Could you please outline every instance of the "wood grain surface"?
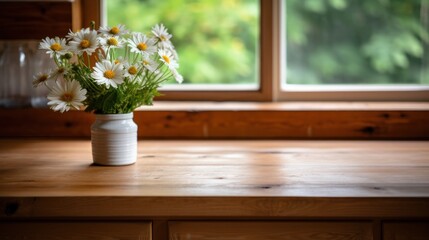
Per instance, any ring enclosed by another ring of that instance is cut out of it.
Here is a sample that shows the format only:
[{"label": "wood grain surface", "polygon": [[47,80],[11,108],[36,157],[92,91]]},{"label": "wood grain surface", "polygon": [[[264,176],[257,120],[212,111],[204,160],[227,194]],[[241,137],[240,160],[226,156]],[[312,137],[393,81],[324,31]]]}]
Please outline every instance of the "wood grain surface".
[{"label": "wood grain surface", "polygon": [[[157,102],[155,106],[142,108],[134,112],[134,120],[139,126],[138,136],[142,139],[266,139],[292,139],[315,140],[325,139],[336,140],[341,139],[376,140],[384,139],[391,140],[429,140],[429,103],[306,103],[185,103]],[[85,137],[90,138],[90,127],[94,120],[93,114],[79,111],[71,111],[60,115],[48,109],[0,109],[0,137]]]},{"label": "wood grain surface", "polygon": [[386,222],[383,226],[383,232],[384,240],[427,240],[429,237],[429,222]]},{"label": "wood grain surface", "polygon": [[141,240],[151,240],[151,224],[147,222],[143,222],[97,221],[86,222],[84,221],[64,221],[60,222],[44,221],[38,222],[33,221],[29,222],[16,222],[0,223],[0,239],[20,239],[43,240],[56,240],[101,239]]},{"label": "wood grain surface", "polygon": [[80,0],[68,1],[41,1],[0,1],[0,27],[2,30],[0,37],[1,40],[10,39],[41,39],[47,37],[62,37],[66,35],[70,29],[76,30],[81,27]]},{"label": "wood grain surface", "polygon": [[329,239],[342,240],[373,240],[372,226],[370,222],[300,222],[298,221],[292,222],[202,222],[189,221],[191,222],[169,222],[170,240],[211,240],[215,239],[230,240],[238,240],[242,239],[249,240],[323,240]]},{"label": "wood grain surface", "polygon": [[124,167],[101,167],[92,165],[90,141],[82,140],[36,139],[1,139],[0,144],[0,206],[3,210],[2,217],[14,216],[18,217],[33,216],[46,217],[63,216],[217,216],[304,217],[363,217],[367,216],[390,217],[429,217],[429,142],[419,141],[140,141],[138,147],[138,159],[136,164]]}]

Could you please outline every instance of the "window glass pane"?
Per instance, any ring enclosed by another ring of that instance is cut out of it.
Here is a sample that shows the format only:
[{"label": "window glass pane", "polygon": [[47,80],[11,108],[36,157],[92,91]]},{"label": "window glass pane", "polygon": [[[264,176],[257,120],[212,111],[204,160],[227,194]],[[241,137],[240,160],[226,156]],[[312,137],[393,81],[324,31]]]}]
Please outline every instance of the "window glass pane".
[{"label": "window glass pane", "polygon": [[172,41],[179,55],[180,72],[184,77],[184,83],[193,84],[259,84],[259,18],[260,12],[258,0],[106,0],[107,6],[107,24],[111,26],[124,23],[129,30],[148,33],[155,24],[160,23],[164,24],[168,30],[173,36]]},{"label": "window glass pane", "polygon": [[358,1],[350,0],[286,0],[283,2],[286,24],[286,77],[286,83],[291,84],[429,84],[429,0],[362,0]]}]

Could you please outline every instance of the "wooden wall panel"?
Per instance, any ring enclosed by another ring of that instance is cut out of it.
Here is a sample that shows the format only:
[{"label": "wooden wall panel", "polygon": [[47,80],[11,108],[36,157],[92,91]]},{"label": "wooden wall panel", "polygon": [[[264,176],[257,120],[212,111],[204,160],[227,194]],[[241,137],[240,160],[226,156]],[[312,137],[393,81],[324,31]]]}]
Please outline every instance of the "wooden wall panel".
[{"label": "wooden wall panel", "polygon": [[81,18],[80,7],[80,0],[76,0],[74,1],[0,1],[0,30],[1,28],[0,39],[41,39],[47,36],[52,37],[58,36],[63,38],[68,32],[70,28],[75,30],[79,27]]},{"label": "wooden wall panel", "polygon": [[325,222],[170,222],[169,227],[170,235],[169,240],[180,240],[184,239],[191,240],[210,240],[214,239],[225,240],[262,240],[293,240],[297,239],[302,240],[320,240],[325,239],[348,240],[372,240],[373,238],[371,223]]},{"label": "wooden wall panel", "polygon": [[[175,111],[163,110],[152,110],[148,111],[136,111],[134,119],[139,127],[139,138],[162,139],[170,138],[175,139],[429,139],[429,111],[413,110],[404,111],[400,110],[375,111],[369,110],[347,111],[321,110],[317,111],[307,110],[288,111],[266,110],[179,110]],[[90,137],[90,126],[95,119],[93,114],[77,111],[73,111],[62,114],[54,112],[48,109],[0,109],[0,137]]]},{"label": "wooden wall panel", "polygon": [[146,222],[88,222],[81,221],[77,222],[0,222],[0,239],[16,239],[45,240],[64,239],[62,240],[77,239],[109,239],[140,240],[151,240],[151,224]]},{"label": "wooden wall panel", "polygon": [[425,240],[429,239],[429,222],[397,222],[395,223],[387,223],[383,225],[383,240]]}]

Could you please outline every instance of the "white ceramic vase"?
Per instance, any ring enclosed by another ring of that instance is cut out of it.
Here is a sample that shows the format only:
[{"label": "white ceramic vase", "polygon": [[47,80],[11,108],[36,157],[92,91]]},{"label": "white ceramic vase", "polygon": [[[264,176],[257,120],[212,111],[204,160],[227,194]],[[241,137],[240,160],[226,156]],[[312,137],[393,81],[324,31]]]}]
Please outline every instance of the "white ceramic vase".
[{"label": "white ceramic vase", "polygon": [[93,160],[94,164],[112,166],[129,165],[136,162],[137,154],[137,126],[133,120],[133,113],[129,113],[125,114],[95,114],[96,120],[91,127],[91,139]]}]

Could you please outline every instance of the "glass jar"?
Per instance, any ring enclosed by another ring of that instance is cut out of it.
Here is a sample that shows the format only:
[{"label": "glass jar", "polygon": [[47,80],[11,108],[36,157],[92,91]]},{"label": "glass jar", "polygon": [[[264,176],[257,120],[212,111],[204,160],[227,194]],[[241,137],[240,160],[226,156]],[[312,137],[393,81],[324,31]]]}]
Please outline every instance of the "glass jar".
[{"label": "glass jar", "polygon": [[27,41],[15,40],[1,42],[0,59],[0,82],[1,86],[0,99],[0,106],[11,108],[26,107],[31,105],[31,89],[32,83],[30,71],[30,67],[29,50]]}]

